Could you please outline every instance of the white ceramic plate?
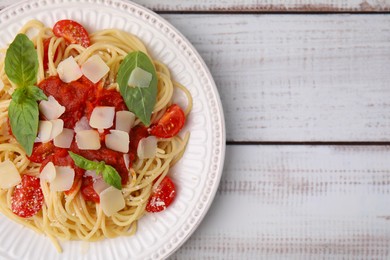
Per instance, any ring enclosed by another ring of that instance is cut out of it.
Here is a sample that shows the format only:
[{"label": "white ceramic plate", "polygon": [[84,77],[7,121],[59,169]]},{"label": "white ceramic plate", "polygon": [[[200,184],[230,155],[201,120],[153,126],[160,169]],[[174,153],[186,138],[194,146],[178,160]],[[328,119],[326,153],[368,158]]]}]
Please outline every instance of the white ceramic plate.
[{"label": "white ceramic plate", "polygon": [[166,211],[156,214],[149,214],[141,219],[137,233],[131,237],[122,237],[114,239],[106,239],[100,242],[88,243],[79,241],[61,242],[64,252],[58,254],[49,239],[0,216],[0,259],[95,259],[160,259],[169,256],[192,234],[209,208],[216,192],[222,171],[225,149],[225,128],[221,103],[213,79],[203,61],[191,44],[169,23],[151,11],[133,3],[115,0],[37,0],[22,2],[5,9],[0,13],[0,44],[2,48],[11,42],[22,25],[32,19],[37,19],[51,27],[59,19],[73,19],[84,25],[91,32],[99,29],[112,28],[119,28],[137,35],[146,45],[153,57],[168,65],[175,80],[189,88],[194,100],[194,105],[184,131],[191,131],[189,144],[183,158],[172,170],[171,174],[178,188],[176,201]]}]

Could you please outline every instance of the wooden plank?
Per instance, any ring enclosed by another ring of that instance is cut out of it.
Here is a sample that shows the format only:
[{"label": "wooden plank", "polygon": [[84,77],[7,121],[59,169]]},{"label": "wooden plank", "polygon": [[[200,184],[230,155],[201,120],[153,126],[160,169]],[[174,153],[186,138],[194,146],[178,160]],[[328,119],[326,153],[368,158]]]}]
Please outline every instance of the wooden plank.
[{"label": "wooden plank", "polygon": [[[174,12],[178,11],[185,12],[260,12],[264,13],[269,12],[385,12],[390,11],[390,0],[350,0],[346,1],[330,0],[304,0],[300,1],[296,0],[276,0],[270,1],[264,0],[260,1],[256,0],[246,0],[248,1],[232,0],[221,1],[213,0],[183,1],[175,0],[167,1],[151,0],[136,0],[132,1],[158,12]],[[3,8],[15,2],[15,0],[0,0],[0,8]]]},{"label": "wooden plank", "polygon": [[260,1],[256,0],[250,0],[246,1],[234,0],[221,1],[213,0],[187,1],[182,1],[178,0],[170,1],[148,0],[135,0],[134,2],[138,3],[151,9],[157,11],[166,11],[217,12],[377,12],[390,11],[390,1],[386,0],[350,0],[346,1],[328,0],[305,0],[301,1],[293,0],[278,0],[270,1],[264,0]]},{"label": "wooden plank", "polygon": [[228,146],[226,156],[224,171],[218,192],[209,212],[197,230],[175,255],[170,259],[390,259],[390,159],[390,147],[332,146]]},{"label": "wooden plank", "polygon": [[227,128],[227,139],[233,141],[390,141],[390,28],[390,16],[386,15],[164,15],[164,17],[180,30],[194,45],[209,67],[218,86],[224,109]]}]

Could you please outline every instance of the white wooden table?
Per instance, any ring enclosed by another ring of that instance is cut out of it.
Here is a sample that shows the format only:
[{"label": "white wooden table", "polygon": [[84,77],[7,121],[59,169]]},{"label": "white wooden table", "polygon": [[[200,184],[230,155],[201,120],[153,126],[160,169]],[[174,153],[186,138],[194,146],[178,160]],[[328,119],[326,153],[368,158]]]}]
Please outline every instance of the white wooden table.
[{"label": "white wooden table", "polygon": [[[390,259],[390,12],[390,0],[273,0],[222,1],[212,0],[182,1],[136,0],[136,2],[159,13],[181,31],[193,44],[208,65],[217,84],[224,108],[227,131],[226,162],[219,190],[210,210],[198,229],[170,259]],[[8,6],[13,0],[1,0],[0,7]]]}]

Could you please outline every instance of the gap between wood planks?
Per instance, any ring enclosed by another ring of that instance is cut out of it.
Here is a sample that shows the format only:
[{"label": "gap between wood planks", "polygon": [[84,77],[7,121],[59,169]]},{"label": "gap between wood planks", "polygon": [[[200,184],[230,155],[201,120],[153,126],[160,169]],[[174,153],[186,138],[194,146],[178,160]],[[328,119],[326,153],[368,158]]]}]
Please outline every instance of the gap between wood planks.
[{"label": "gap between wood planks", "polygon": [[366,141],[368,142],[362,141],[332,141],[330,142],[324,141],[273,141],[227,141],[226,144],[229,145],[295,145],[299,146],[300,145],[323,146],[330,146],[328,145],[337,146],[390,146],[390,142],[388,141],[379,142]]}]

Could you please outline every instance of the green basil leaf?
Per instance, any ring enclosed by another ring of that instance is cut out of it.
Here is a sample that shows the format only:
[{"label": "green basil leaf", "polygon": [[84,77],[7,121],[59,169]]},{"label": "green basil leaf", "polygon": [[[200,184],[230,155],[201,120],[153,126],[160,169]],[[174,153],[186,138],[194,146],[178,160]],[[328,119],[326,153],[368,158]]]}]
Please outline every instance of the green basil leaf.
[{"label": "green basil leaf", "polygon": [[29,97],[30,97],[37,101],[44,100],[48,100],[47,96],[44,93],[41,89],[36,86],[28,86],[27,89]]},{"label": "green basil leaf", "polygon": [[[117,78],[117,82],[119,86],[121,94],[129,110],[133,112],[142,122],[146,126],[150,125],[150,120],[152,112],[156,102],[157,92],[157,75],[154,66],[152,62],[145,53],[138,51],[132,52],[127,55],[120,65],[118,72]],[[149,86],[144,88],[134,87],[129,87],[128,82],[131,72],[137,67],[138,67],[152,74],[152,79]]]},{"label": "green basil leaf", "polygon": [[109,165],[106,165],[104,161],[97,162],[89,160],[79,155],[69,151],[69,154],[73,160],[76,166],[77,166],[85,170],[92,170],[96,171],[97,174],[102,174],[102,176],[105,182],[110,185],[120,190],[122,189],[121,182],[121,178],[119,174],[116,170],[116,169]]},{"label": "green basil leaf", "polygon": [[84,157],[69,151],[69,154],[73,160],[76,166],[77,166],[85,170],[96,170],[99,166],[99,162],[92,161],[85,158]]},{"label": "green basil leaf", "polygon": [[33,145],[38,131],[39,114],[38,105],[36,101],[32,99],[25,98],[25,94],[23,94],[24,89],[17,88],[13,94],[8,111],[9,118],[12,131],[16,139],[21,145],[29,156],[32,154]]},{"label": "green basil leaf", "polygon": [[19,87],[26,87],[35,84],[37,80],[38,65],[38,61],[37,52],[32,41],[24,34],[18,34],[7,50],[5,60],[5,72],[9,79]]},{"label": "green basil leaf", "polygon": [[108,165],[106,165],[106,166],[102,172],[102,176],[105,182],[109,184],[117,189],[121,190],[122,188],[121,182],[121,178],[118,172],[112,166]]},{"label": "green basil leaf", "polygon": [[27,92],[27,88],[16,88],[12,95],[12,100],[16,102],[17,103],[22,103],[24,100],[28,98]]}]

